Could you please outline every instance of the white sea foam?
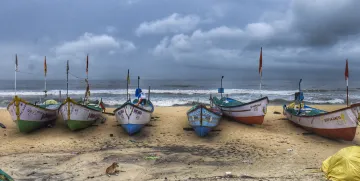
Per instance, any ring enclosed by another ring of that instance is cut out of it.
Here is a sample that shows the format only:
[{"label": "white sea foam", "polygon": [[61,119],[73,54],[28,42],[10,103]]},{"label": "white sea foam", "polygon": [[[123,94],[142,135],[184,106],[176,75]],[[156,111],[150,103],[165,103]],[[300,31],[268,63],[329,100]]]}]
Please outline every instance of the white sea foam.
[{"label": "white sea foam", "polygon": [[[181,89],[167,90],[156,89],[151,91],[152,94],[182,94],[186,95],[203,94],[216,94],[218,90],[179,90]],[[124,95],[127,93],[126,89],[112,89],[108,90],[91,90],[91,94],[103,94],[120,95]],[[259,90],[249,89],[226,89],[224,95],[229,94],[260,94]],[[261,94],[266,95],[293,95],[295,91],[293,90],[263,90],[262,89]],[[44,95],[44,91],[32,91],[18,90],[16,95],[29,96],[39,96]],[[69,95],[83,95],[85,92],[85,90],[69,90]],[[0,96],[14,96],[14,91],[6,90],[8,91],[0,91]],[[57,95],[59,94],[59,90],[49,90],[47,95]],[[132,94],[135,92],[135,89],[129,89],[129,93]],[[66,95],[66,90],[61,90],[62,95]],[[142,90],[147,93],[148,92],[147,88]]]}]

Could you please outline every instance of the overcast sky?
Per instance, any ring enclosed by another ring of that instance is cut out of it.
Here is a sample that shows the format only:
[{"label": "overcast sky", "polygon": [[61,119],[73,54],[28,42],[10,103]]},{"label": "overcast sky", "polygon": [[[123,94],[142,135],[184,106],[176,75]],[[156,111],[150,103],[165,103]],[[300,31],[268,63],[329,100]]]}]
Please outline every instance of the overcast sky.
[{"label": "overcast sky", "polygon": [[128,67],[134,77],[138,75],[148,79],[197,78],[217,78],[224,75],[232,79],[259,79],[258,64],[260,47],[263,47],[263,74],[265,78],[312,77],[316,79],[329,78],[344,79],[345,59],[349,58],[350,78],[360,77],[360,63],[360,0],[108,0],[104,1],[98,0],[0,0],[0,56],[1,60],[0,73],[1,79],[13,79],[15,54],[19,56],[19,71],[33,74],[18,74],[21,79],[38,79],[43,77],[43,58],[47,55],[48,79],[62,79],[66,77],[66,60],[70,60],[70,71],[76,75],[85,77],[85,64],[86,54],[89,53],[90,63],[89,77],[93,79],[125,79]]}]

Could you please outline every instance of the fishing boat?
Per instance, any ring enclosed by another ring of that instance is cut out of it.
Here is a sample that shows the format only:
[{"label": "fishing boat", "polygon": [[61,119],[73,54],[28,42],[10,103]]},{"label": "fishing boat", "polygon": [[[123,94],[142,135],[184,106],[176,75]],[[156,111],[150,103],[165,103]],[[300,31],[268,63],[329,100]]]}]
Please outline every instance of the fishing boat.
[{"label": "fishing boat", "polygon": [[233,119],[236,121],[246,124],[262,124],[264,120],[265,115],[267,111],[267,105],[269,102],[268,98],[266,97],[261,98],[250,102],[244,103],[240,101],[226,97],[222,97],[221,100],[214,96],[213,101],[213,103],[221,110],[224,115]]},{"label": "fishing boat", "polygon": [[[69,129],[73,131],[83,129],[88,127],[94,124],[98,119],[103,119],[102,114],[106,110],[102,100],[98,100],[92,101],[89,99],[90,93],[90,89],[87,76],[86,80],[87,88],[86,88],[84,100],[76,101],[68,96],[68,83],[69,65],[69,61],[67,61],[67,97],[65,101],[61,105],[59,109],[60,114],[65,123]],[[88,75],[88,55],[87,60],[86,72]]]},{"label": "fishing boat", "polygon": [[300,88],[301,79],[300,78],[299,87],[299,92],[295,92],[295,98],[294,102],[283,106],[283,113],[287,118],[289,120],[296,125],[301,127],[308,131],[327,138],[340,140],[351,141],[354,139],[359,119],[360,103],[353,104],[344,108],[329,112],[311,107],[303,103],[304,97],[303,93]]},{"label": "fishing boat", "polygon": [[[129,71],[128,69],[127,82],[127,101],[119,107],[118,108],[114,110],[114,114],[116,118],[116,119],[123,129],[130,135],[132,135],[140,131],[144,126],[150,122],[152,113],[153,113],[154,109],[154,107],[150,99],[150,85],[149,88],[148,97],[145,104],[137,104],[139,100],[135,98],[132,102],[128,93],[128,86],[130,83]],[[138,89],[137,87],[135,96],[138,97],[139,91],[141,90],[139,87],[139,83],[140,77],[138,77]]]},{"label": "fishing boat", "polygon": [[269,101],[268,97],[262,97],[261,93],[262,77],[262,49],[261,47],[259,62],[260,85],[260,98],[256,100],[249,102],[243,102],[227,97],[223,97],[224,89],[222,86],[222,80],[225,76],[222,76],[221,81],[221,88],[218,89],[218,91],[221,95],[220,99],[216,97],[212,97],[212,102],[222,111],[223,115],[231,118],[236,121],[246,124],[262,124],[264,120],[265,115],[267,111],[267,105]]},{"label": "fishing boat", "polygon": [[[17,125],[19,131],[24,133],[28,133],[40,128],[44,127],[48,125],[57,119],[57,111],[60,105],[56,100],[50,99],[44,101],[39,104],[35,103],[31,103],[20,98],[16,93],[16,74],[18,71],[18,60],[16,54],[15,61],[15,95],[13,99],[9,104],[7,108],[8,112],[9,112],[12,119]],[[47,97],[46,84],[46,75],[47,73],[46,56],[44,61],[45,81],[45,98]]]},{"label": "fishing boat", "polygon": [[187,111],[187,115],[188,121],[190,125],[194,130],[197,135],[201,137],[207,136],[209,132],[219,124],[222,115],[221,110],[215,107],[213,107],[207,108],[205,104],[197,103],[191,108]]}]

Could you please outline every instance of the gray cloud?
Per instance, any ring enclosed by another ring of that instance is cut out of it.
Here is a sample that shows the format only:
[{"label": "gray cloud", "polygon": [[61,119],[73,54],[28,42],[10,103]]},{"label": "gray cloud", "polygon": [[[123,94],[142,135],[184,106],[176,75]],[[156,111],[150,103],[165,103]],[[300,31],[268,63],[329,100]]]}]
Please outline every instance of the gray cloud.
[{"label": "gray cloud", "polygon": [[124,78],[127,68],[131,69],[133,74],[148,78],[215,78],[223,74],[238,79],[247,77],[258,78],[257,71],[260,47],[263,47],[264,75],[275,78],[284,77],[296,77],[302,73],[309,77],[314,76],[328,78],[342,76],[345,59],[349,58],[352,72],[356,75],[360,66],[356,58],[360,57],[360,12],[355,8],[360,7],[360,1],[354,0],[291,0],[245,0],[241,1],[233,0],[222,1],[210,0],[189,1],[191,0],[174,1],[160,0],[156,1],[132,0],[123,1],[111,0],[105,2],[92,0],[65,1],[27,1],[20,4],[9,0],[0,1],[0,22],[3,26],[0,30],[0,56],[2,63],[0,75],[3,79],[12,79],[15,53],[19,55],[19,69],[33,74],[18,75],[20,79],[42,78],[43,74],[42,61],[46,54],[48,60],[49,78],[56,79],[64,79],[66,60],[70,60],[71,70],[76,75],[85,75],[85,55],[90,54],[90,78],[99,79],[115,79]]}]

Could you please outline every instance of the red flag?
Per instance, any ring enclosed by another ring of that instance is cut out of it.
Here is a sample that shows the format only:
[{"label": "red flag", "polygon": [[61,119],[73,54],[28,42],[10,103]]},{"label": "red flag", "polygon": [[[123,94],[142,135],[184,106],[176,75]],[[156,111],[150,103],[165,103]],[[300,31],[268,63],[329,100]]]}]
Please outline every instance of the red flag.
[{"label": "red flag", "polygon": [[345,73],[345,80],[348,80],[349,76],[348,65],[348,60],[346,60],[346,64]]},{"label": "red flag", "polygon": [[105,113],[105,107],[103,102],[101,101],[99,105],[103,110]]},{"label": "red flag", "polygon": [[262,75],[262,46],[261,49],[259,61],[259,73],[261,77]]},{"label": "red flag", "polygon": [[45,55],[44,64],[44,71],[46,77],[47,74],[47,68],[46,57]]},{"label": "red flag", "polygon": [[88,56],[87,54],[86,63],[86,74],[88,74],[88,59],[89,61]]}]

